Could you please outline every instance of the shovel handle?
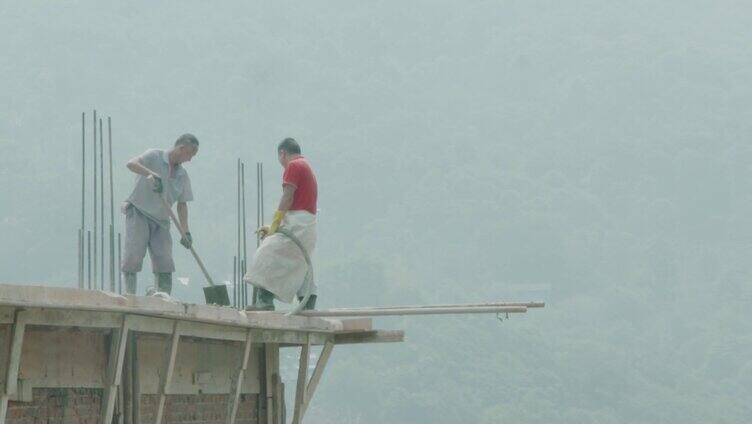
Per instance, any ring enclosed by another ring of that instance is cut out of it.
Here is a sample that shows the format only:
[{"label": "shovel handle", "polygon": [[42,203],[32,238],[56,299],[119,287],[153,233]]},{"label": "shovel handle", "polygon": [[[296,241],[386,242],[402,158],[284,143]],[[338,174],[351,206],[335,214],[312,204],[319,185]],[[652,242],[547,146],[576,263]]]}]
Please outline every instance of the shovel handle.
[{"label": "shovel handle", "polygon": [[[186,238],[185,232],[179,223],[172,209],[163,196],[159,196],[170,217],[172,221],[177,228],[182,238]],[[196,252],[191,243],[189,249],[200,268],[209,284],[212,286],[216,286],[213,281],[205,267],[202,261]]]}]

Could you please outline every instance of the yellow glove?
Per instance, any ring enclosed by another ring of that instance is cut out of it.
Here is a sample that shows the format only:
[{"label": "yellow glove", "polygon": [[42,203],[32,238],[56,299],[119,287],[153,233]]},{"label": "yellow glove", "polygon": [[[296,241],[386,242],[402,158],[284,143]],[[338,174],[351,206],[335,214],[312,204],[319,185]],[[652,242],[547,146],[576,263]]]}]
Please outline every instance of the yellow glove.
[{"label": "yellow glove", "polygon": [[256,233],[263,239],[266,237],[275,233],[281,224],[281,222],[287,212],[285,211],[276,210],[273,220],[270,226],[263,226],[258,229]]},{"label": "yellow glove", "polygon": [[272,222],[269,228],[269,235],[274,234],[277,230],[281,224],[282,220],[284,217],[287,211],[283,211],[277,210],[274,215],[273,221]]}]

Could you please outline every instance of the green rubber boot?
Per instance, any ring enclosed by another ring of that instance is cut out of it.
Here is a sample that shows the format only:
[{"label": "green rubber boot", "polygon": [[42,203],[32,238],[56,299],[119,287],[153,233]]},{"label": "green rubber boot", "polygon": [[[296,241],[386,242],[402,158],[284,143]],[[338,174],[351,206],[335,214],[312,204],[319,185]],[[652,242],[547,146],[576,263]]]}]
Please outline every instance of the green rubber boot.
[{"label": "green rubber boot", "polygon": [[258,291],[256,304],[246,306],[245,311],[275,311],[274,302],[274,294],[264,289],[260,288],[259,287]]},{"label": "green rubber boot", "polygon": [[126,287],[126,294],[135,295],[137,290],[137,273],[129,272],[124,272],[125,281]]},{"label": "green rubber boot", "polygon": [[156,273],[156,286],[160,292],[165,292],[163,293],[171,294],[172,284],[172,273]]},{"label": "green rubber boot", "polygon": [[[303,308],[303,310],[314,310],[315,308],[316,301],[317,297],[317,295],[310,295],[306,304]],[[298,297],[299,302],[303,301],[304,297]]]}]

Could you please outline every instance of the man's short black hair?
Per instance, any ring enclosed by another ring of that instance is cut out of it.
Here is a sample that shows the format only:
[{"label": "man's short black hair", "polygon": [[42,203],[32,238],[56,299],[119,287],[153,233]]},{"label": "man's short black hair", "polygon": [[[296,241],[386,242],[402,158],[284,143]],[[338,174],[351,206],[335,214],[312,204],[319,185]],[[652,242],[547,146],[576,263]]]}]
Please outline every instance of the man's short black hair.
[{"label": "man's short black hair", "polygon": [[278,151],[284,151],[290,154],[301,154],[301,150],[300,146],[296,140],[288,137],[281,141],[278,146]]},{"label": "man's short black hair", "polygon": [[192,134],[188,133],[181,135],[175,142],[174,146],[176,147],[182,145],[192,145],[198,148],[199,144],[199,142],[197,138]]}]

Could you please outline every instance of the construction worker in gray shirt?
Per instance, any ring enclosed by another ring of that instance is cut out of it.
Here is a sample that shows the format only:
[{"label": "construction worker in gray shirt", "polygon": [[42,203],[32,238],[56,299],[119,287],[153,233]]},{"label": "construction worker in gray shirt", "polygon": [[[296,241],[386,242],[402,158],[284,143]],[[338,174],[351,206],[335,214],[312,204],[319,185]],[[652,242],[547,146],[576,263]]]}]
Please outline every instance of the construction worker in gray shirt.
[{"label": "construction worker in gray shirt", "polygon": [[127,162],[127,168],[137,175],[134,190],[123,205],[122,211],[126,215],[124,256],[121,270],[124,274],[127,294],[137,294],[137,273],[141,271],[147,248],[150,254],[155,281],[154,289],[148,290],[170,294],[172,286],[172,274],[175,270],[172,251],[169,216],[161,197],[171,206],[177,201],[177,213],[180,224],[186,235],[180,242],[184,247],[189,248],[193,242],[189,231],[187,202],[193,200],[190,179],[182,164],[191,160],[197,154],[199,143],[193,134],[184,134],[177,139],[173,148],[167,150],[151,149]]}]

